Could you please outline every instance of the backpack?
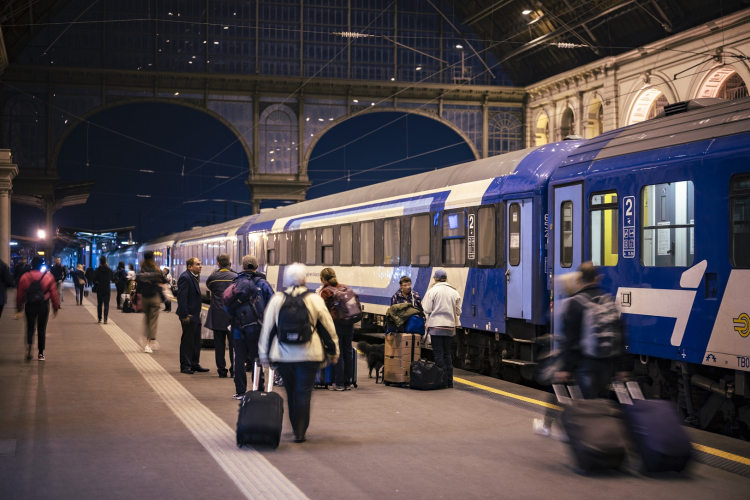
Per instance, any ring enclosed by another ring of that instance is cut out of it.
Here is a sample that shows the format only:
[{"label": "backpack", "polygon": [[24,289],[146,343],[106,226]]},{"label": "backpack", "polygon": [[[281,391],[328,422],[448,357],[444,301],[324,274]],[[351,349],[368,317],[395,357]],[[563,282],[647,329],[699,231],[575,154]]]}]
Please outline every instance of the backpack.
[{"label": "backpack", "polygon": [[263,278],[256,276],[251,279],[243,275],[239,275],[234,279],[229,287],[223,292],[222,299],[225,308],[232,318],[234,326],[241,330],[247,327],[255,325],[259,326],[262,322],[265,305],[258,282]]},{"label": "backpack", "polygon": [[283,291],[285,299],[278,313],[277,330],[278,342],[290,344],[303,344],[308,342],[312,339],[313,329],[310,322],[308,310],[303,299],[310,291],[305,291],[295,297]]},{"label": "backpack", "polygon": [[45,292],[42,285],[42,281],[47,273],[45,271],[39,280],[34,280],[30,283],[26,292],[26,303],[30,305],[39,305],[45,302]]},{"label": "backpack", "polygon": [[620,314],[615,305],[614,299],[609,293],[587,299],[585,294],[581,296],[585,299],[580,342],[580,351],[585,357],[600,359],[610,358],[621,354],[622,336],[622,330]]},{"label": "backpack", "polygon": [[359,298],[357,294],[352,289],[345,285],[341,285],[338,287],[329,287],[333,294],[333,307],[334,313],[333,320],[337,323],[343,325],[352,325],[358,322],[362,319],[362,310]]}]

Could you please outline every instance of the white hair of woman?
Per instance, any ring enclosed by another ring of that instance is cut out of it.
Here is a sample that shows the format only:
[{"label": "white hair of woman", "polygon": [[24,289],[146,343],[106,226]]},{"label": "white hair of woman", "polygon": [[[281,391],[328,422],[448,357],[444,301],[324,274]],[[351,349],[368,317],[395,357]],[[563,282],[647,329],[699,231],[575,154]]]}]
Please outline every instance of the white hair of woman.
[{"label": "white hair of woman", "polygon": [[293,264],[285,268],[284,277],[284,286],[300,286],[305,285],[306,281],[306,265],[298,263]]}]

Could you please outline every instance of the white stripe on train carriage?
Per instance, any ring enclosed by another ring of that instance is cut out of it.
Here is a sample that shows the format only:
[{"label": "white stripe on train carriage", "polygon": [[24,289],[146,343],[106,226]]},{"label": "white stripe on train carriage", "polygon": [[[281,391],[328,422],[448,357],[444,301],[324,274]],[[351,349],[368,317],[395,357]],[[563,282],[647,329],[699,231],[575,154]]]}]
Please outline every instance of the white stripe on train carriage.
[{"label": "white stripe on train carriage", "polygon": [[733,269],[730,274],[712,330],[703,360],[703,365],[717,366],[723,368],[745,371],[750,371],[750,302],[747,298],[750,294],[750,270]]},{"label": "white stripe on train carriage", "polygon": [[[101,325],[105,331],[149,384],[160,396],[167,405],[211,455],[239,489],[245,498],[252,499],[282,498],[287,499],[307,499],[306,495],[257,451],[251,448],[237,449],[235,431],[196,398],[158,363],[150,356],[143,353],[141,347],[110,319],[108,325]],[[95,319],[96,309],[86,300],[85,307]]]}]

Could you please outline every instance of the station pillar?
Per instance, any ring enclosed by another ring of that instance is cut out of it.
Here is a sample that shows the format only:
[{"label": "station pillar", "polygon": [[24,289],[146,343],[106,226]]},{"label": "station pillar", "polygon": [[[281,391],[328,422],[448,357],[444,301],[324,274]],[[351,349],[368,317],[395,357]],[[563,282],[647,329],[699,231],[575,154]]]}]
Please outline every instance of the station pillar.
[{"label": "station pillar", "polygon": [[18,169],[17,165],[13,164],[11,154],[9,149],[0,149],[0,260],[4,261],[8,266],[10,263],[11,214],[10,216],[11,204],[10,199],[12,188],[12,181],[18,174]]}]

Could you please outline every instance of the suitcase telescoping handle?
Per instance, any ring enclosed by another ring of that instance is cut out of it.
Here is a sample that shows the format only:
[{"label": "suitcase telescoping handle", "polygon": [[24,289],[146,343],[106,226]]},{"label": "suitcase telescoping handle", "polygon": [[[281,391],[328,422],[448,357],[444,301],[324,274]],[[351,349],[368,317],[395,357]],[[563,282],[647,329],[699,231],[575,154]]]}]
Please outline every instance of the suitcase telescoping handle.
[{"label": "suitcase telescoping handle", "polygon": [[618,401],[622,404],[632,405],[634,400],[643,400],[645,399],[637,382],[633,381],[629,381],[625,383],[618,381],[613,381],[613,385]]},{"label": "suitcase telescoping handle", "polygon": [[[253,376],[252,391],[259,391],[259,385],[260,375],[263,368],[258,358],[256,358],[254,362],[253,371]],[[269,372],[268,376],[266,380],[265,392],[272,392],[275,372],[274,368],[269,367]]]}]

